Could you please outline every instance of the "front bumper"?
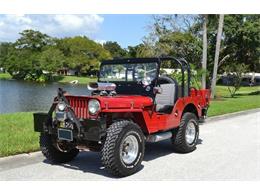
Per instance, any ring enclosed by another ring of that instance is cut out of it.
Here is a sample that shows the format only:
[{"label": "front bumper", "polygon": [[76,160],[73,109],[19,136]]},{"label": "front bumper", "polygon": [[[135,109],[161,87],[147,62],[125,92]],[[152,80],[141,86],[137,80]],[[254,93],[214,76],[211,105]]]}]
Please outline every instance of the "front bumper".
[{"label": "front bumper", "polygon": [[[102,139],[106,134],[106,122],[105,118],[101,118],[97,119],[84,119],[78,120],[81,124],[80,134],[77,128],[73,129],[69,129],[73,131],[73,136],[74,140],[83,141],[94,141],[98,142],[102,140]],[[35,113],[33,114],[34,118],[34,131],[39,132],[47,133],[50,134],[57,135],[58,131],[58,127],[54,121],[49,117],[48,113]]]}]

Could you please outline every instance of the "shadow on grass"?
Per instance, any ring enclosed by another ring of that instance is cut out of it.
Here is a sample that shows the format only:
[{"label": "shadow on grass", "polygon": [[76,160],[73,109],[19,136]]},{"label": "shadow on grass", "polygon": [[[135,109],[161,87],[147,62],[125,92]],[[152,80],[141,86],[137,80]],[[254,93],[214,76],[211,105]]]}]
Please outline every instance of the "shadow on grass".
[{"label": "shadow on grass", "polygon": [[228,96],[224,98],[237,98],[247,96],[260,95],[260,91],[252,91],[254,92],[246,93],[238,93],[233,96],[234,97]]},{"label": "shadow on grass", "polygon": [[227,99],[225,100],[230,99],[234,99],[241,98],[242,95],[240,95],[236,94],[236,95],[232,97],[230,96],[223,96],[223,98]]},{"label": "shadow on grass", "polygon": [[260,90],[256,91],[253,92],[247,94],[249,95],[260,95]]},{"label": "shadow on grass", "polygon": [[[45,160],[42,162],[55,166],[61,166],[65,168],[72,169],[78,171],[86,172],[95,174],[110,178],[118,179],[119,178],[112,176],[109,172],[105,171],[101,161],[101,156],[99,152],[87,152],[83,151],[85,152],[80,152],[78,156],[72,161],[64,164],[54,164],[47,160]],[[147,143],[145,147],[145,152],[143,161],[144,161],[148,162],[164,156],[165,156],[176,153],[173,150],[172,145],[170,140],[165,140],[167,141],[163,141],[155,143]],[[198,141],[198,145],[203,143],[201,142],[203,142],[200,138]],[[142,164],[139,170],[140,172],[144,167]]]}]

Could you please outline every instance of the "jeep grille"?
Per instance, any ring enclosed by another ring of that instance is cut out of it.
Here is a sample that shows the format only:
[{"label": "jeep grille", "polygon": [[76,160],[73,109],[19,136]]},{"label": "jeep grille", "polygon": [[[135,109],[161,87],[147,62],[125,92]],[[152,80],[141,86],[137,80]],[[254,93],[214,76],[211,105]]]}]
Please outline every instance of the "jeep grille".
[{"label": "jeep grille", "polygon": [[76,97],[68,96],[70,97],[66,97],[69,102],[69,103],[71,107],[74,111],[76,115],[78,118],[82,118],[86,119],[88,116],[87,99],[83,97]]}]

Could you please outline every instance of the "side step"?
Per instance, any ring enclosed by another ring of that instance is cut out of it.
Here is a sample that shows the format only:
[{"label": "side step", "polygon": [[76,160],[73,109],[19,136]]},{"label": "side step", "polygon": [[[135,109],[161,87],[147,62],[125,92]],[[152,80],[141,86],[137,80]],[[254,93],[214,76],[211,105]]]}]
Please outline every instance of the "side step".
[{"label": "side step", "polygon": [[173,135],[171,131],[167,131],[167,132],[158,133],[156,134],[148,135],[146,141],[149,142],[157,142],[162,141],[168,139],[170,139]]}]

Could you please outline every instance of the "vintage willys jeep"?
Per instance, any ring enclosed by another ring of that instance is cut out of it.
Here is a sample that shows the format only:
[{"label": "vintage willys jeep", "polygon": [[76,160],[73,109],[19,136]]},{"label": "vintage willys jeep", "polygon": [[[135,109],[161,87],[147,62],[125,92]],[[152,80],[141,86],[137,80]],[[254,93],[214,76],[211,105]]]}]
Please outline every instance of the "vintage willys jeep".
[{"label": "vintage willys jeep", "polygon": [[[183,59],[179,59],[171,57],[164,57],[162,58],[144,58],[122,59],[111,60],[102,62],[99,73],[98,82],[89,84],[88,88],[92,91],[90,96],[74,96],[67,93],[60,88],[48,113],[34,113],[34,121],[35,131],[41,132],[40,137],[40,145],[42,152],[46,158],[55,163],[64,163],[72,160],[78,154],[80,150],[87,149],[91,151],[100,151],[104,167],[110,171],[113,175],[120,176],[127,176],[137,172],[143,159],[145,147],[145,142],[156,142],[167,139],[171,139],[173,148],[176,152],[187,153],[195,150],[199,134],[199,121],[205,118],[209,104],[210,90],[198,90],[190,86],[190,65]],[[165,76],[160,75],[160,66],[165,62],[174,63],[178,65],[182,75],[182,80],[180,86],[175,79]],[[185,74],[187,79],[185,83]]]}]

